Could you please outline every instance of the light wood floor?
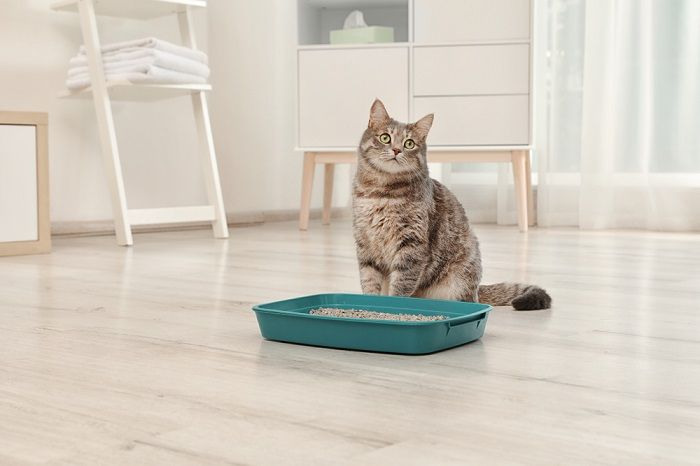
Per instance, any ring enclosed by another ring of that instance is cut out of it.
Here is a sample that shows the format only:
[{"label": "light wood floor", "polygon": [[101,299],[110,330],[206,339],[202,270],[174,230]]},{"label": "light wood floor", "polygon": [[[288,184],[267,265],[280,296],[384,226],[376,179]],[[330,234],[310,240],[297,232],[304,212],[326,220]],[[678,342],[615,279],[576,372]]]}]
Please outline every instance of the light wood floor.
[{"label": "light wood floor", "polygon": [[308,232],[298,232],[294,222],[232,229],[230,241],[211,240],[209,230],[137,235],[133,249],[117,248],[112,237],[57,239],[52,255],[0,258],[0,464],[152,465],[227,464],[374,464],[378,465],[519,464],[699,464],[700,452],[700,235],[588,232],[573,230],[534,230],[524,236],[512,228],[479,226],[486,271],[485,281],[518,280],[541,284],[551,292],[556,306],[551,311],[519,312],[499,307],[492,314],[482,341],[431,356],[409,357],[323,349],[262,341],[251,308],[252,303],[318,292],[359,290],[351,233],[347,221],[326,228],[314,223]]}]

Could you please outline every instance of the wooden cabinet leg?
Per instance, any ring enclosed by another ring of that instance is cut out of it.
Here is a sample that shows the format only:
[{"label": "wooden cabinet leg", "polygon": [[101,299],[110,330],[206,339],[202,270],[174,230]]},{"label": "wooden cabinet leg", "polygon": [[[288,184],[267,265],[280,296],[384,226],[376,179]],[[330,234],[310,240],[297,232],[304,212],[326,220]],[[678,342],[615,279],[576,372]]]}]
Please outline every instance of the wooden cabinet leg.
[{"label": "wooden cabinet leg", "polygon": [[313,185],[313,181],[315,169],[315,153],[311,152],[305,152],[303,165],[302,184],[301,202],[299,218],[299,230],[307,230],[309,222],[311,197]]},{"label": "wooden cabinet leg", "polygon": [[528,224],[530,226],[534,226],[536,218],[535,213],[534,198],[534,194],[532,186],[531,152],[532,151],[525,151],[525,171],[527,195],[527,202]]},{"label": "wooden cabinet leg", "polygon": [[526,151],[512,151],[511,156],[514,179],[515,196],[518,216],[518,225],[521,232],[526,232],[528,229],[528,210],[526,172]]},{"label": "wooden cabinet leg", "polygon": [[324,225],[330,224],[333,191],[334,173],[335,164],[331,163],[325,163],[324,182],[323,212],[322,219]]}]

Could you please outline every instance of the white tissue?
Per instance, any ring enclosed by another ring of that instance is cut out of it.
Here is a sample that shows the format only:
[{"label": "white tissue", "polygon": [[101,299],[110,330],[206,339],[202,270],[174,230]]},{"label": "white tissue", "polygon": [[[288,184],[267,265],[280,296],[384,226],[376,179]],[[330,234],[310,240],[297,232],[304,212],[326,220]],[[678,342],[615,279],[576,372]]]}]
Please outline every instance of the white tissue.
[{"label": "white tissue", "polygon": [[367,25],[364,19],[364,16],[362,12],[358,10],[354,10],[347,16],[344,22],[343,29],[349,29],[367,27]]}]

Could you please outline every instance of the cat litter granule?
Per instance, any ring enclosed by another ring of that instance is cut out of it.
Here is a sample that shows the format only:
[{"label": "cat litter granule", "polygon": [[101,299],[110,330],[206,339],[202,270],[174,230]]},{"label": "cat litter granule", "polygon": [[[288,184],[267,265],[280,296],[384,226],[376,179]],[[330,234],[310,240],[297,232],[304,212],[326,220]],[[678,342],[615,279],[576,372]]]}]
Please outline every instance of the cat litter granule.
[{"label": "cat litter granule", "polygon": [[434,321],[444,320],[448,318],[447,316],[439,315],[407,314],[396,314],[390,313],[356,309],[322,308],[318,308],[310,310],[309,314],[332,317],[365,319],[380,320],[389,320],[409,322]]}]

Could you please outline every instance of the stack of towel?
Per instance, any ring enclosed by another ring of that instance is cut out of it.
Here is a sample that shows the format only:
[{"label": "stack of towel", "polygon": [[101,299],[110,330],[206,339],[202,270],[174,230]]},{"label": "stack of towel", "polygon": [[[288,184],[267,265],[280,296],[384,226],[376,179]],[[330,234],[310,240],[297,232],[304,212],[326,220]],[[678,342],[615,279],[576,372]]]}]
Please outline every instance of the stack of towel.
[{"label": "stack of towel", "polygon": [[[200,51],[180,46],[161,40],[153,38],[146,38],[125,42],[109,44],[102,47],[102,57],[105,74],[107,81],[120,81],[124,80],[134,83],[165,84],[181,84],[206,83],[210,72],[208,65],[208,58],[206,54]],[[72,90],[78,90],[91,85],[85,48],[81,46],[78,55],[71,58],[65,86]]]}]

